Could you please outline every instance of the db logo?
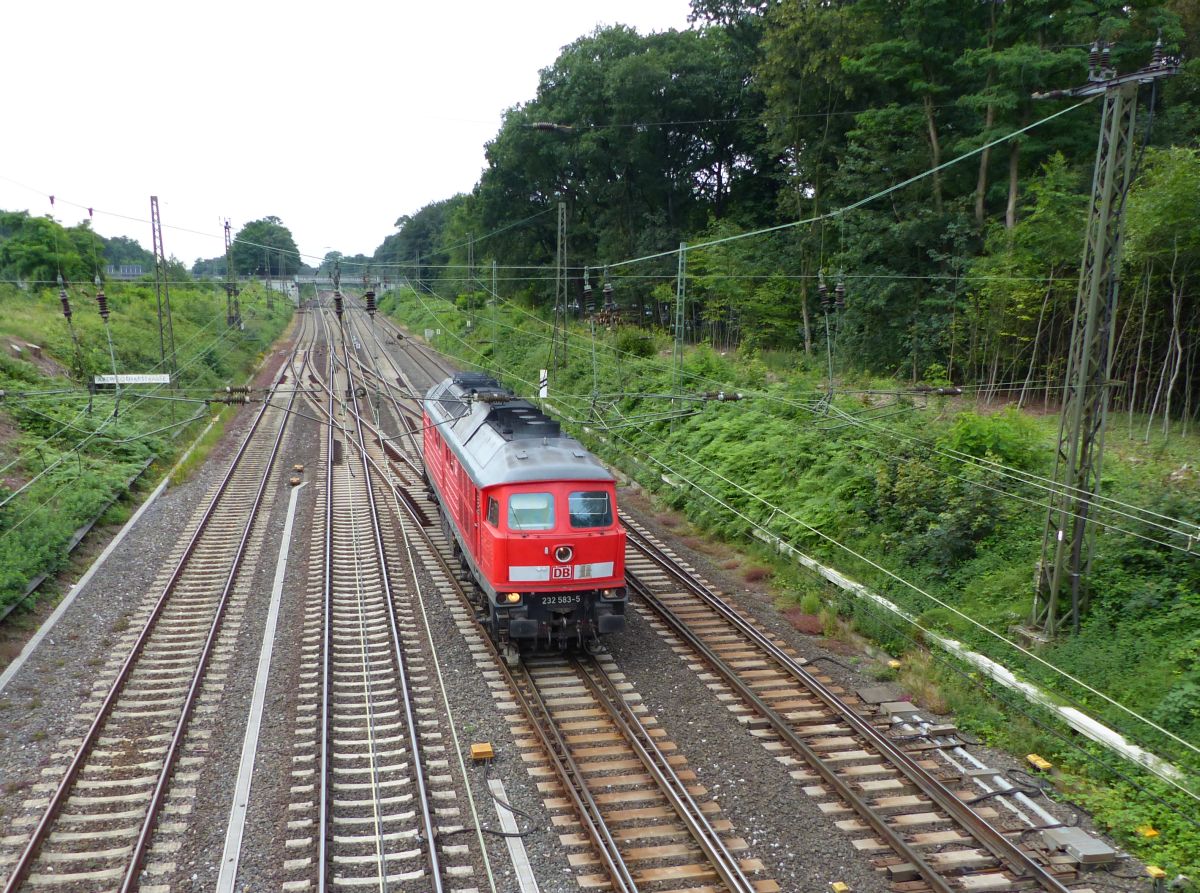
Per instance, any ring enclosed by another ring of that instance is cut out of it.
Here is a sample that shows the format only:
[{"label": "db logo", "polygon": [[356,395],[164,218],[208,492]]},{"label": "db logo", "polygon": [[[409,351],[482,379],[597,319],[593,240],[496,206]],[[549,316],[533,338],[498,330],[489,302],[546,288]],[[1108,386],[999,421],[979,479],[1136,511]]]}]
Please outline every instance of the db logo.
[{"label": "db logo", "polygon": [[568,565],[569,566],[551,566],[551,579],[556,580],[564,580],[572,578],[572,567]]}]

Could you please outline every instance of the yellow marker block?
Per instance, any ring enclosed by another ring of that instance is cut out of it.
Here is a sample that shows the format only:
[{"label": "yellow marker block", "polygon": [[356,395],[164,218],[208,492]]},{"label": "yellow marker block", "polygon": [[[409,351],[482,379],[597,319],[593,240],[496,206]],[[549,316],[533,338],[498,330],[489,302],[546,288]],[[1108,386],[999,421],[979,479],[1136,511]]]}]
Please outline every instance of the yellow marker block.
[{"label": "yellow marker block", "polygon": [[1151,838],[1159,836],[1159,831],[1152,826],[1148,825],[1140,826],[1136,829],[1136,833],[1145,838]]},{"label": "yellow marker block", "polygon": [[831,882],[830,887],[831,893],[850,893],[850,887],[846,883],[838,881],[839,882]]},{"label": "yellow marker block", "polygon": [[1155,880],[1162,880],[1166,878],[1166,873],[1162,868],[1152,865],[1146,866],[1146,874],[1151,878]]},{"label": "yellow marker block", "polygon": [[494,750],[490,743],[485,742],[483,743],[473,743],[470,748],[471,758],[476,761],[491,760],[494,756]]},{"label": "yellow marker block", "polygon": [[303,472],[305,466],[302,464],[295,464],[292,469],[296,472]]},{"label": "yellow marker block", "polygon": [[1043,771],[1048,771],[1052,768],[1052,764],[1039,755],[1031,752],[1026,758],[1029,763],[1037,769]]},{"label": "yellow marker block", "polygon": [[296,486],[300,484],[302,480],[299,476],[294,476],[289,479],[290,486]]},{"label": "yellow marker block", "polygon": [[893,670],[897,670],[901,668],[902,664],[899,660],[892,659],[888,661],[888,667]]}]

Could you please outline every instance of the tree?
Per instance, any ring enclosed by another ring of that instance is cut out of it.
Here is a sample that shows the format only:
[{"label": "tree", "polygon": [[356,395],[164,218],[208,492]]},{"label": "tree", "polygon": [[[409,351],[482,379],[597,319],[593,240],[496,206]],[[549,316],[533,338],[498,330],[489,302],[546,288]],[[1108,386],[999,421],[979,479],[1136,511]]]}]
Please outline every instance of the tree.
[{"label": "tree", "polygon": [[236,234],[232,248],[232,261],[235,273],[239,275],[266,275],[272,277],[284,277],[296,274],[301,266],[297,247],[290,231],[282,223],[278,217],[269,216],[246,224]]},{"label": "tree", "polygon": [[131,238],[123,236],[104,239],[103,257],[106,263],[118,266],[140,264],[147,271],[151,270],[154,264],[154,258],[152,253],[141,246],[139,242]]},{"label": "tree", "polygon": [[16,212],[0,212],[0,270],[4,275],[36,283],[53,284],[60,274],[67,283],[91,281],[96,272],[90,249],[98,243],[98,237],[86,226],[68,230],[50,217],[32,217],[26,211]]},{"label": "tree", "polygon": [[451,198],[427,204],[412,215],[403,215],[394,222],[398,232],[388,235],[374,253],[374,260],[382,265],[393,265],[403,273],[416,277],[418,262],[421,267],[420,279],[423,284],[430,285],[450,258],[442,249],[449,243],[446,238],[449,221],[466,204],[467,196],[460,194]]}]

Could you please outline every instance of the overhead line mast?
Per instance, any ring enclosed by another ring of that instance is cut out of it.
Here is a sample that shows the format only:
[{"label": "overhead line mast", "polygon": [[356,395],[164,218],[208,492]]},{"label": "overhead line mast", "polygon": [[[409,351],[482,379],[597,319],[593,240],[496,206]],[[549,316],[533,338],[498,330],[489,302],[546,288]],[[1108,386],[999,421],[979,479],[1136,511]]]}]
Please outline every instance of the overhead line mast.
[{"label": "overhead line mast", "polygon": [[[170,375],[174,385],[176,375],[176,354],[170,303],[167,264],[163,242],[161,221],[157,196],[151,196],[151,214],[153,249],[155,258],[156,293],[160,342],[160,359]],[[165,312],[165,337],[164,334],[164,308]]]},{"label": "overhead line mast", "polygon": [[1078,87],[1034,95],[1034,99],[1105,96],[1065,383],[1054,478],[1057,483],[1050,500],[1030,622],[1033,634],[1049,639],[1065,628],[1077,633],[1088,599],[1087,582],[1094,555],[1095,526],[1090,517],[1092,504],[1100,494],[1105,430],[1113,383],[1112,372],[1121,244],[1121,221],[1125,198],[1130,187],[1138,86],[1178,73],[1178,61],[1164,56],[1161,39],[1156,43],[1151,65],[1131,74],[1118,75],[1110,65],[1110,47],[1095,43],[1089,56],[1088,82]]},{"label": "overhead line mast", "polygon": [[230,220],[226,219],[224,223],[225,254],[226,262],[226,278],[225,289],[227,293],[227,326],[231,327],[240,326],[241,321],[240,312],[240,304],[238,297],[240,290],[237,285],[232,260],[232,241]]}]

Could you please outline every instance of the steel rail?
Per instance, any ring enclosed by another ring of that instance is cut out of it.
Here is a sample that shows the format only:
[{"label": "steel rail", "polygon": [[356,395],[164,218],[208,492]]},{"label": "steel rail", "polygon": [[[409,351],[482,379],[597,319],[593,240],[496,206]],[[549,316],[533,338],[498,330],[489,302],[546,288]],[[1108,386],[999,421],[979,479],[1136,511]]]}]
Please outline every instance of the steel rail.
[{"label": "steel rail", "polygon": [[[141,863],[147,851],[170,781],[172,771],[179,756],[188,725],[202,686],[209,662],[221,630],[228,603],[236,583],[283,438],[295,398],[293,391],[270,450],[270,457],[254,498],[253,506],[236,547],[234,560],[220,594],[217,611],[203,647],[200,660],[194,672],[182,710],[169,744],[164,764],[151,799],[151,803],[133,850],[130,863],[120,888],[120,893],[131,893],[136,886]],[[307,355],[299,370],[302,375],[307,361]],[[293,350],[293,359],[300,348],[297,341],[297,348]],[[286,378],[285,372],[278,380],[281,384]]]},{"label": "steel rail", "polygon": [[[614,893],[637,893],[638,887],[623,859],[616,842],[603,819],[599,806],[583,781],[583,773],[570,754],[567,744],[532,682],[528,681],[528,693],[505,662],[493,642],[476,620],[484,642],[498,671],[529,719],[531,727],[548,758],[573,807],[583,829],[590,839],[610,879]],[[398,502],[410,515],[431,549],[445,579],[454,589],[466,605],[473,604],[443,554],[434,543],[412,501],[401,496],[401,490],[393,484],[391,489]]]},{"label": "steel rail", "polygon": [[[599,805],[585,783],[583,773],[571,753],[564,737],[527,670],[522,670],[523,685],[508,667],[489,636],[484,633],[483,638],[510,689],[520,703],[536,736],[550,759],[583,827],[591,839],[617,893],[637,893],[638,887],[601,812]],[[444,570],[465,597],[440,553],[434,549]]]},{"label": "steel rail", "polygon": [[[335,431],[334,417],[335,403],[333,383],[335,365],[332,339],[327,336],[329,394],[325,465],[323,579],[322,685],[320,739],[318,826],[317,893],[324,893],[327,889],[327,877],[329,809],[327,780],[330,766],[329,740],[331,685],[331,663],[333,615],[332,611],[333,591],[332,573],[333,477]],[[318,297],[317,316],[325,329],[324,318]]]},{"label": "steel rail", "polygon": [[[99,739],[101,730],[113,709],[191,558],[217,512],[218,506],[270,407],[269,403],[264,402],[203,514],[197,527],[100,706],[82,741],[27,844],[10,872],[3,893],[15,893],[28,877],[38,853],[45,842],[79,774]],[[227,585],[220,601],[198,670],[199,677],[194,676],[181,719],[164,760],[164,765],[121,888],[122,892],[131,888],[131,880],[136,877],[145,848],[143,839],[152,829],[157,816],[157,804],[177,755],[180,728],[185,727],[196,692],[196,677],[201,679],[224,612],[227,594],[233,588]],[[259,491],[244,530],[243,542],[253,524],[266,482],[269,478],[279,441],[278,436],[261,480]],[[235,577],[242,555],[235,556],[229,579]],[[280,428],[280,438],[288,417],[285,412]],[[276,388],[282,381],[282,374],[275,383]],[[298,344],[292,355],[293,360],[299,349]]]},{"label": "steel rail", "polygon": [[[582,771],[571,755],[567,744],[535,686],[525,674],[526,684],[522,685],[502,658],[490,637],[480,628],[482,638],[508,688],[523,708],[533,730],[557,775],[582,827],[589,837],[610,879],[614,893],[637,893],[638,887],[628,868],[593,796],[585,784]],[[431,541],[425,526],[427,520],[411,498],[394,484],[389,484],[394,496],[414,520],[418,529],[429,544],[446,580],[469,606],[472,602],[439,549]],[[368,427],[382,440],[383,434],[368,423]],[[407,416],[401,416],[403,422],[408,423]]]},{"label": "steel rail", "polygon": [[[1029,877],[1050,893],[1069,893],[1069,889],[1049,871],[966,804],[903,749],[892,742],[716,594],[698,582],[623,517],[630,544],[671,575],[773,659],[899,769],[910,782],[963,827],[1017,877]],[[630,586],[747,701],[768,721],[774,731],[802,755],[808,763],[894,850],[912,864],[925,881],[939,893],[950,893],[955,889],[873,809],[849,787],[791,727],[788,721],[756,694],[719,655],[714,652],[645,585],[632,574],[626,574]]]},{"label": "steel rail", "polygon": [[[448,367],[442,360],[439,354],[427,345],[404,334],[392,320],[384,316],[382,318],[386,327],[390,327],[397,338],[397,343],[407,355],[415,359],[414,353],[421,355],[421,359],[416,361],[418,366],[422,366],[427,373],[429,367],[433,367],[440,374],[446,374]],[[408,350],[411,346],[414,350]]]},{"label": "steel rail", "polygon": [[395,599],[391,584],[378,509],[371,480],[371,463],[368,458],[361,414],[350,368],[348,347],[343,337],[342,350],[348,378],[351,411],[355,422],[355,429],[367,492],[377,559],[379,563],[381,581],[388,610],[388,617],[397,669],[398,683],[403,695],[403,704],[415,781],[427,847],[433,893],[443,893],[444,889],[440,856],[437,850],[437,833],[432,814],[422,758],[422,750],[408,676],[407,663],[395,616]]},{"label": "steel rail", "polygon": [[600,664],[594,661],[585,663],[575,656],[569,661],[598,702],[602,704],[647,771],[654,779],[711,863],[722,881],[732,893],[755,893],[755,886],[746,876],[736,858],[728,848],[670,763],[666,755],[657,745],[637,715],[621,695],[613,680]]},{"label": "steel rail", "polygon": [[[375,696],[373,679],[364,678],[364,692],[365,714],[367,718],[368,752],[371,763],[372,782],[377,790],[380,784],[380,773],[374,741],[375,731],[372,724],[375,719]],[[379,876],[382,886],[387,887],[387,855],[380,850],[385,841],[383,821],[377,800],[372,804],[377,845]],[[328,606],[326,633],[329,638],[330,648],[327,654],[332,656],[332,607],[334,599],[333,579],[330,573],[327,577],[330,586],[326,591],[326,602]],[[362,598],[362,576],[359,562],[355,561],[354,573],[360,608],[359,631],[363,635]],[[356,518],[353,487],[348,485],[345,491],[348,496],[350,518]],[[349,532],[353,554],[357,557],[357,532],[352,519]],[[333,362],[337,352],[331,351],[329,381],[336,382],[337,365]],[[332,563],[333,526],[331,516],[330,523],[326,528],[326,541],[330,546],[330,559]],[[368,646],[365,635],[361,644],[362,661],[369,662]],[[322,771],[322,796],[327,794],[329,775]],[[322,694],[330,695],[324,706],[327,710],[332,703],[332,687]],[[327,474],[332,475],[333,462],[327,462]],[[332,480],[328,506],[332,511]],[[329,424],[328,428],[330,439],[336,426]],[[370,487],[370,480],[364,480],[363,486]],[[327,732],[329,725],[323,725],[323,732]],[[332,458],[332,447],[326,455]],[[323,741],[328,738],[327,734],[322,734]],[[352,473],[351,480],[358,482]],[[324,834],[321,844],[325,845]]]},{"label": "steel rail", "polygon": [[[355,363],[365,374],[375,379],[383,389],[399,422],[403,425],[406,434],[415,447],[415,438],[409,414],[421,418],[420,403],[421,398],[416,392],[408,396],[418,404],[415,410],[403,407],[393,392],[391,383],[377,372],[368,368],[356,355]],[[397,452],[396,456],[418,474],[424,476],[424,469],[417,466],[416,462],[405,453]],[[376,433],[387,452],[390,448],[388,442],[381,433]],[[368,329],[377,346],[382,350],[382,345],[372,329]],[[393,371],[400,372],[399,368],[391,357],[387,357],[388,362],[392,365]]]}]

